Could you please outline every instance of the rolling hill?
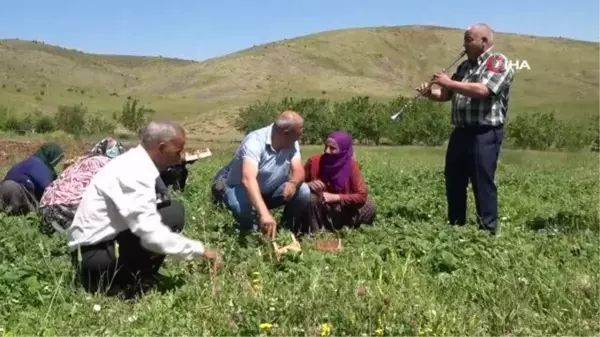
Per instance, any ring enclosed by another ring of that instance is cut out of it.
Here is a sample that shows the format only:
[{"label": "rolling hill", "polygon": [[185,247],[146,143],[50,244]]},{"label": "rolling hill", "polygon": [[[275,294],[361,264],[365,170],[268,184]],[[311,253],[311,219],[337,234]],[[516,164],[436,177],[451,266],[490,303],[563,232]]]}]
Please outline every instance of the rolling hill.
[{"label": "rolling hill", "polygon": [[[25,111],[36,109],[52,113],[59,104],[83,103],[91,110],[109,113],[120,108],[128,96],[136,97],[163,115],[172,115],[185,122],[188,129],[196,138],[229,139],[240,137],[230,126],[240,107],[258,99],[278,99],[287,95],[341,99],[356,95],[367,95],[379,99],[387,99],[399,95],[412,95],[414,87],[455,60],[462,49],[462,30],[428,26],[400,26],[338,30],[319,33],[257,46],[203,62],[159,57],[91,54],[34,41],[0,40],[0,103]],[[495,33],[496,48],[513,61],[527,61],[531,69],[518,69],[512,92],[512,110],[534,109],[555,109],[562,117],[573,118],[598,112],[599,72],[599,44],[592,42],[502,33]]]}]

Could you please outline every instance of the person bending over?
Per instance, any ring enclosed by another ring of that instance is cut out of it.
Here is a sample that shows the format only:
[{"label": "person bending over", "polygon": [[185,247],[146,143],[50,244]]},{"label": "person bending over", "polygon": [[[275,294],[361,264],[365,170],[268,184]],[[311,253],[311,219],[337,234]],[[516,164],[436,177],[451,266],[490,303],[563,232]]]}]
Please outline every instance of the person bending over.
[{"label": "person bending over", "polygon": [[125,149],[119,141],[111,137],[107,137],[96,143],[92,149],[77,159],[67,167],[63,171],[57,179],[53,181],[45,191],[40,201],[39,213],[41,218],[40,225],[40,231],[49,235],[56,232],[63,233],[70,226],[78,206],[81,200],[81,196],[89,184],[94,175],[112,159],[125,152]]},{"label": "person bending over", "polygon": [[0,184],[0,211],[8,215],[23,215],[32,212],[37,212],[40,200],[44,192],[47,188],[57,177],[55,166],[64,158],[64,151],[58,144],[52,143],[45,143],[31,156],[14,165],[7,173],[4,179]]}]

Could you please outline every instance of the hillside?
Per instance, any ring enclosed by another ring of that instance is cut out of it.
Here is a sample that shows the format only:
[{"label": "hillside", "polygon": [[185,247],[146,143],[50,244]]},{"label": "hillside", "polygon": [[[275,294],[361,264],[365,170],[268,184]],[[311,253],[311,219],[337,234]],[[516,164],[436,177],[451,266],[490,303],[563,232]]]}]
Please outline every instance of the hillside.
[{"label": "hillside", "polygon": [[[41,109],[52,113],[58,104],[84,103],[91,110],[110,112],[120,108],[127,96],[137,97],[162,114],[185,118],[187,127],[197,136],[220,139],[239,136],[229,125],[240,107],[257,99],[278,98],[286,95],[313,96],[337,99],[362,94],[384,99],[400,94],[412,95],[414,87],[455,60],[462,48],[462,30],[437,27],[405,26],[340,30],[320,33],[253,47],[221,57],[200,62],[165,58],[89,54],[36,42],[13,40],[0,40],[0,100],[21,110]],[[513,60],[526,60],[531,68],[518,70],[512,93],[512,111],[533,108],[556,109],[562,116],[576,118],[583,114],[598,113],[599,71],[598,67],[599,49],[598,43],[552,38],[496,33],[496,48]]]}]

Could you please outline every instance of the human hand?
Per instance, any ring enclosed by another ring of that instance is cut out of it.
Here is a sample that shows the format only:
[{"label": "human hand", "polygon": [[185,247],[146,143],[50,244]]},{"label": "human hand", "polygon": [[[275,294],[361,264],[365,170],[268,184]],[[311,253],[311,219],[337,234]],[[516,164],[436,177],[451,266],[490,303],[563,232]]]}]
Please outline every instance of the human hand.
[{"label": "human hand", "polygon": [[326,192],[323,192],[322,194],[322,198],[323,202],[327,204],[337,202],[341,199],[340,198],[339,194],[334,194]]},{"label": "human hand", "polygon": [[309,188],[312,192],[317,193],[322,192],[326,190],[326,186],[325,183],[320,180],[317,179],[308,183],[307,184]]},{"label": "human hand", "polygon": [[284,200],[289,201],[296,191],[296,184],[292,182],[286,182],[284,185],[284,189],[283,194]]},{"label": "human hand", "polygon": [[205,248],[205,253],[204,251],[203,257],[207,260],[213,263],[213,269],[215,272],[219,270],[222,266],[222,260],[220,254],[217,250],[210,248]]},{"label": "human hand", "polygon": [[431,90],[430,84],[429,82],[425,82],[421,84],[420,84],[415,90],[422,95],[426,97],[429,97],[431,94],[430,88]]},{"label": "human hand", "polygon": [[443,87],[447,87],[452,81],[450,77],[446,73],[442,72],[434,73],[431,83],[439,85]]},{"label": "human hand", "polygon": [[273,240],[275,240],[276,230],[276,222],[275,220],[269,212],[265,213],[267,214],[261,215],[260,219],[260,223],[261,229],[264,235],[265,235]]}]

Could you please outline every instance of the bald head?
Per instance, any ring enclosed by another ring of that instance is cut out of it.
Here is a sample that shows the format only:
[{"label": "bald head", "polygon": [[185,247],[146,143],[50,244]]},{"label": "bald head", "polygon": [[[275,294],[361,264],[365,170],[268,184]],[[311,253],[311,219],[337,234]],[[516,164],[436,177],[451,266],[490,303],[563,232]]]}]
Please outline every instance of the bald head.
[{"label": "bald head", "polygon": [[492,28],[488,25],[484,23],[475,23],[467,28],[467,31],[470,31],[476,35],[483,38],[487,39],[489,45],[492,46],[494,43],[494,33]]},{"label": "bald head", "polygon": [[302,137],[303,130],[303,119],[297,112],[290,110],[285,110],[274,120],[272,140],[273,145],[277,148],[288,148],[295,145],[293,144]]},{"label": "bald head", "polygon": [[185,143],[185,131],[178,123],[171,121],[151,121],[141,130],[141,143],[159,170],[164,170],[171,166],[181,163],[181,152],[183,151]]},{"label": "bald head", "polygon": [[283,131],[294,129],[296,129],[303,126],[303,120],[300,115],[296,112],[291,110],[286,110],[281,113],[276,119],[274,123],[276,129]]},{"label": "bald head", "polygon": [[463,45],[465,49],[467,55],[469,59],[474,60],[494,45],[494,32],[490,26],[484,23],[475,23],[467,28],[464,34],[464,41]]},{"label": "bald head", "polygon": [[185,133],[182,127],[178,123],[171,121],[151,121],[142,129],[141,136],[141,142],[145,147],[154,144],[171,141],[178,137],[185,137]]}]

